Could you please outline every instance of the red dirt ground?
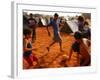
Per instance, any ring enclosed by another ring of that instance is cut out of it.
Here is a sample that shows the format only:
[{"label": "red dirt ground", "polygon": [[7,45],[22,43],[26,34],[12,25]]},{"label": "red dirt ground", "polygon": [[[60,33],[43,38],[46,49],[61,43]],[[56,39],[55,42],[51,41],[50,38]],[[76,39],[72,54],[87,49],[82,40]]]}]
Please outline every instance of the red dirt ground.
[{"label": "red dirt ground", "polygon": [[[77,55],[75,54],[73,54],[71,60],[69,61],[67,61],[67,57],[69,53],[70,49],[71,46],[74,41],[74,39],[72,35],[68,35],[63,33],[63,35],[61,32],[62,41],[62,45],[64,52],[60,52],[59,48],[59,44],[55,43],[57,44],[55,44],[51,47],[49,53],[46,48],[50,43],[51,43],[53,35],[52,33],[52,29],[50,28],[49,30],[51,34],[51,36],[48,36],[47,31],[45,27],[38,27],[36,30],[36,40],[33,44],[33,48],[35,48],[35,50],[33,50],[33,55],[34,55],[38,58],[39,64],[38,63],[39,68],[41,66],[43,68],[51,68],[66,67],[64,66],[69,67],[78,66],[79,64],[77,61]],[[23,66],[24,70],[28,65],[26,62],[24,62]],[[64,61],[65,59],[65,63]]]}]

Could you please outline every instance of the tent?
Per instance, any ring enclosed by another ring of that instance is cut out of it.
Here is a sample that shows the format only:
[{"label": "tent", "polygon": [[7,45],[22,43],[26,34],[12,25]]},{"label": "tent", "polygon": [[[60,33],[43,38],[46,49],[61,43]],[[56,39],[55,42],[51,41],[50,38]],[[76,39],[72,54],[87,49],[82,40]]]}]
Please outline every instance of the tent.
[{"label": "tent", "polygon": [[41,23],[42,21],[43,26],[46,26],[48,23],[46,18],[41,18]]},{"label": "tent", "polygon": [[38,23],[39,27],[42,27],[48,25],[48,20],[45,18],[39,18],[39,22]]},{"label": "tent", "polygon": [[62,27],[61,32],[69,33],[73,33],[77,31],[78,31],[78,27],[77,23],[73,20],[69,20],[71,21],[66,21],[64,24],[63,29]]},{"label": "tent", "polygon": [[70,20],[72,21],[67,21],[68,24],[73,32],[79,31],[78,30],[78,26],[74,20]]},{"label": "tent", "polygon": [[65,22],[63,27],[61,28],[61,32],[70,33],[72,33],[73,32],[67,22]]}]

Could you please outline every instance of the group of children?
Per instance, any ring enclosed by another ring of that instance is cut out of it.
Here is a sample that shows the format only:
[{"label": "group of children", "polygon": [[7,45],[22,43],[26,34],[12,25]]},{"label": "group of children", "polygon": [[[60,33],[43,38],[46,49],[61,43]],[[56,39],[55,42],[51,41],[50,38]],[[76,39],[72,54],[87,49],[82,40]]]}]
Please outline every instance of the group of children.
[{"label": "group of children", "polygon": [[[34,68],[34,65],[35,67],[38,63],[38,60],[34,54],[33,56],[32,50],[34,50],[34,48],[32,46],[32,31],[29,29],[24,29],[23,32],[24,37],[23,42],[23,52],[24,50],[23,55],[24,59],[28,62],[29,66],[26,68],[32,68],[30,67]],[[87,63],[85,59],[87,59],[82,57],[85,55],[84,52],[82,56],[80,48],[81,48],[81,46],[82,42],[83,43],[82,39],[82,35],[81,32],[75,32],[74,35],[75,40],[71,47],[68,59],[66,60],[71,60],[71,58],[74,51],[77,55],[77,59],[81,62],[78,63],[81,65],[83,59],[84,63],[83,61],[84,65],[83,66],[87,64],[88,66],[90,63],[90,57],[88,54],[89,57],[87,57],[88,59]],[[51,24],[53,26],[54,32],[54,36],[53,41],[47,48],[48,52],[49,51],[51,46],[57,42],[59,43],[60,47],[60,51],[64,51],[62,49],[62,40],[61,40],[59,32],[58,27],[56,23],[56,21],[58,18],[58,14],[55,14],[54,17],[54,19]],[[48,33],[50,33],[48,29],[48,28],[47,26]]]}]

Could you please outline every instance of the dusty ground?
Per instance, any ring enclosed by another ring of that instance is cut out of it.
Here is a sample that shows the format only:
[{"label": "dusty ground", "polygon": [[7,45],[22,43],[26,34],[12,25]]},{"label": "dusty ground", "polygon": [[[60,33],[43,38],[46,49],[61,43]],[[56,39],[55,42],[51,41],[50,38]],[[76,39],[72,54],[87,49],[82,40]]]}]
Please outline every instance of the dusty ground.
[{"label": "dusty ground", "polygon": [[[35,50],[33,50],[33,55],[35,55],[38,59],[39,62],[38,65],[39,68],[50,68],[65,67],[75,66],[79,65],[77,61],[77,55],[75,54],[73,54],[71,60],[69,61],[67,61],[67,57],[69,53],[70,49],[71,46],[74,40],[73,36],[65,34],[62,34],[61,32],[62,41],[62,45],[64,52],[60,52],[59,47],[59,45],[57,43],[52,46],[49,52],[47,51],[46,47],[51,43],[53,35],[52,32],[52,28],[49,29],[52,35],[50,36],[48,36],[47,31],[45,27],[39,27],[41,28],[37,28],[36,31],[36,40],[33,44],[33,48],[37,49]],[[23,64],[24,68],[27,67],[28,64],[26,63]]]}]

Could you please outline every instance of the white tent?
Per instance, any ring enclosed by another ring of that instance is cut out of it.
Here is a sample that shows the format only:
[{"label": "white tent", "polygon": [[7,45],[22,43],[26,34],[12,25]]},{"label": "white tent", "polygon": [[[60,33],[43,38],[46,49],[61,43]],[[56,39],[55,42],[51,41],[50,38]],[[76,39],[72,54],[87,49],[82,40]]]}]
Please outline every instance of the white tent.
[{"label": "white tent", "polygon": [[47,25],[47,22],[45,18],[41,18],[41,21],[44,26]]},{"label": "white tent", "polygon": [[74,32],[78,31],[78,27],[77,23],[73,20],[69,20],[71,21],[67,21],[68,24],[72,31]]}]

